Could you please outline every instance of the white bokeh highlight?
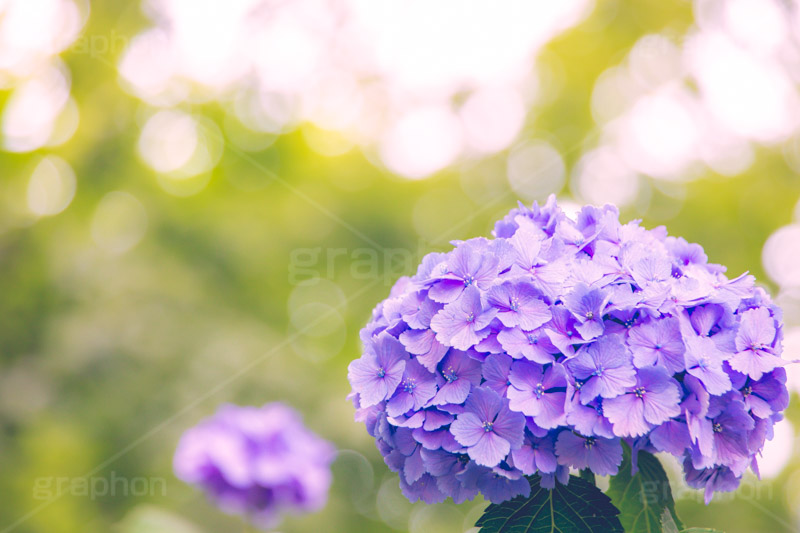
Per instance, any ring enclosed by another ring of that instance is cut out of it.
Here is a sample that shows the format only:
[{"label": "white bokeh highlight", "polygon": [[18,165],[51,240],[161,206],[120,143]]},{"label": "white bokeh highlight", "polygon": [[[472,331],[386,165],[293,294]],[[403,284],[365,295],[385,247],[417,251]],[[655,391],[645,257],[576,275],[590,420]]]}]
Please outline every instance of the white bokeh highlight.
[{"label": "white bokeh highlight", "polygon": [[550,143],[540,140],[535,140],[514,147],[510,152],[507,159],[507,177],[512,190],[521,198],[527,201],[541,199],[552,193],[560,191],[565,181],[566,167],[560,152]]},{"label": "white bokeh highlight", "polygon": [[138,150],[143,159],[155,170],[162,173],[175,172],[187,164],[196,150],[199,142],[196,121],[188,114],[170,110],[165,110],[158,112],[149,118],[142,129],[138,144]]},{"label": "white bokeh highlight", "polygon": [[103,197],[96,208],[91,223],[91,236],[97,246],[113,255],[121,255],[135,247],[145,235],[148,221],[147,212],[139,200],[131,194],[123,191],[112,191]]},{"label": "white bokeh highlight", "polygon": [[[252,131],[279,135],[309,121],[319,128],[306,135],[310,148],[332,157],[359,145],[376,155],[372,158],[397,174],[414,179],[424,178],[464,159],[482,157],[508,148],[516,139],[537,96],[536,57],[544,45],[587,15],[592,6],[591,0],[566,0],[562,2],[533,2],[514,0],[500,4],[450,0],[430,3],[420,0],[398,3],[387,0],[300,0],[289,2],[267,0],[147,0],[143,3],[155,24],[133,39],[118,65],[122,87],[154,106],[174,107],[187,102],[222,101],[233,116]],[[322,137],[328,132],[335,141],[327,143]]]},{"label": "white bokeh highlight", "polygon": [[766,441],[763,450],[758,458],[759,472],[763,478],[773,478],[780,474],[790,461],[794,451],[794,446],[795,434],[793,426],[788,420],[784,419],[776,423],[773,428],[774,434],[772,439]]},{"label": "white bokeh highlight", "polygon": [[767,273],[772,280],[783,288],[800,287],[800,224],[791,224],[780,228],[768,238],[762,252],[762,262]]},{"label": "white bokeh highlight", "polygon": [[594,205],[604,205],[608,203],[616,205],[627,205],[633,203],[639,192],[639,184],[640,176],[626,164],[622,157],[611,147],[604,146],[584,154],[573,170],[571,185],[576,197],[582,198]]},{"label": "white bokeh highlight", "polygon": [[[607,154],[600,161],[620,160],[628,170],[614,164],[611,179],[602,171],[586,170],[586,157],[580,160],[584,163],[575,173],[580,183],[572,187],[580,199],[594,203],[613,200],[620,206],[632,204],[637,198],[631,192],[632,174],[638,174],[658,180],[683,182],[701,176],[708,170],[727,176],[735,176],[747,170],[755,160],[754,147],[790,142],[786,160],[791,165],[800,169],[800,154],[797,135],[800,131],[800,99],[797,85],[800,80],[800,2],[770,0],[694,0],[696,23],[683,36],[651,34],[639,39],[623,62],[606,70],[598,77],[592,95],[592,113],[599,126],[599,141],[585,150]],[[623,190],[606,192],[615,180]]]},{"label": "white bokeh highlight", "polygon": [[65,161],[59,157],[50,155],[45,157],[37,164],[30,177],[27,189],[27,201],[28,207],[32,213],[38,216],[50,216],[58,214],[68,207],[74,197],[76,189],[76,176],[71,166]]},{"label": "white bokeh highlight", "polygon": [[[797,326],[784,329],[783,350],[783,357],[788,360],[793,361],[800,361],[800,327]],[[789,364],[785,367],[787,374],[787,386],[791,392],[800,393],[800,364]]]},{"label": "white bokeh highlight", "polygon": [[[73,0],[0,0],[0,90],[11,90],[10,96],[3,109],[0,125],[2,149],[14,152],[28,152],[53,144],[60,144],[69,138],[74,131],[64,130],[56,131],[56,123],[64,112],[73,114],[66,118],[75,123],[76,105],[68,106],[71,81],[67,69],[57,56],[76,40],[87,16]],[[64,139],[64,131],[69,131],[68,137]]]}]

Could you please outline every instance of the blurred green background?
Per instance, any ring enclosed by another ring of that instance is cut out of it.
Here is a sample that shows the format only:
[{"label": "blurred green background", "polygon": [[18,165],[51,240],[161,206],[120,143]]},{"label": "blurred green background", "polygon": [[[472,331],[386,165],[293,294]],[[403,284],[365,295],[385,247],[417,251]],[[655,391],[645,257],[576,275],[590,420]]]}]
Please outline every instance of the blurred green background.
[{"label": "blurred green background", "polygon": [[[450,240],[489,234],[494,221],[521,200],[544,199],[549,191],[521,194],[506,177],[508,157],[520,143],[543,139],[562,155],[566,178],[551,188],[566,202],[592,201],[572,182],[579,157],[600,142],[593,106],[599,77],[622,62],[645,34],[663,34],[678,43],[694,28],[701,9],[685,1],[597,1],[573,27],[559,33],[537,51],[538,94],[511,146],[456,159],[422,179],[410,180],[381,166],[368,143],[329,157],[314,149],[326,133],[304,120],[273,134],[248,131],[233,120],[225,98],[184,98],[170,105],[198,119],[208,149],[220,158],[201,173],[182,177],[156,171],[141,150],[142,126],[156,107],[124,90],[117,68],[132,37],[155,24],[135,2],[99,1],[80,5],[86,23],[60,56],[71,80],[71,97],[80,117],[76,129],[58,142],[0,152],[0,532],[213,532],[241,530],[241,521],[222,514],[171,474],[171,458],[179,435],[225,402],[257,405],[280,399],[301,409],[308,425],[341,448],[329,503],[318,515],[286,518],[279,531],[468,532],[485,505],[480,499],[460,506],[410,504],[400,495],[396,476],[388,471],[362,425],[353,422],[345,368],[360,352],[359,330],[398,276],[412,273],[424,252],[446,249]],[[642,218],[647,228],[665,224],[671,233],[702,244],[712,261],[727,265],[734,276],[748,269],[786,306],[788,326],[800,327],[795,273],[773,281],[762,266],[762,250],[772,232],[792,223],[800,191],[800,180],[792,167],[793,135],[776,142],[753,142],[751,164],[727,177],[703,165],[676,171],[692,179],[658,179],[637,171],[635,189],[622,209],[622,219]],[[761,483],[748,479],[738,494],[720,496],[706,509],[697,493],[677,487],[679,512],[687,524],[737,532],[799,530],[800,466],[790,425],[774,455],[780,463]],[[86,476],[89,483],[117,478],[149,484],[143,494],[82,493],[75,480]],[[18,79],[3,75],[0,109],[11,101]],[[797,428],[800,410],[793,404],[787,418]],[[800,261],[800,242],[788,240],[789,251]],[[75,177],[74,198],[68,191],[70,168]]]}]

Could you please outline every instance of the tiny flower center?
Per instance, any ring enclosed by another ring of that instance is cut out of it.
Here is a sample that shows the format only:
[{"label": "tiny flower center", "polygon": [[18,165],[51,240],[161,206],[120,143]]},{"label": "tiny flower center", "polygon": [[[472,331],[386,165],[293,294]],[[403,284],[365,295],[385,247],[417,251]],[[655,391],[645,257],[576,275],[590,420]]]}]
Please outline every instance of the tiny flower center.
[{"label": "tiny flower center", "polygon": [[510,300],[510,309],[515,312],[518,311],[519,307],[519,299],[516,297],[512,297]]},{"label": "tiny flower center", "polygon": [[600,377],[602,376],[604,371],[604,367],[601,365],[597,367],[597,368],[593,374],[595,376]]},{"label": "tiny flower center", "polygon": [[645,394],[645,388],[640,386],[641,387],[637,387],[633,390],[634,394],[637,398],[643,398]]},{"label": "tiny flower center", "polygon": [[544,388],[542,383],[538,383],[535,387],[534,390],[534,394],[535,394],[537,398],[541,398],[544,393]]},{"label": "tiny flower center", "polygon": [[487,421],[486,420],[483,424],[484,431],[488,433],[489,432],[491,432],[493,427],[493,422]]},{"label": "tiny flower center", "polygon": [[596,439],[593,437],[589,437],[585,439],[585,443],[584,444],[587,449],[591,449],[596,443]]},{"label": "tiny flower center", "polygon": [[591,311],[590,311],[585,314],[585,318],[588,320],[592,320],[594,317],[594,313]]},{"label": "tiny flower center", "polygon": [[467,323],[472,323],[476,320],[475,319],[474,313],[470,313],[467,317]]},{"label": "tiny flower center", "polygon": [[386,373],[384,368],[380,367],[382,368],[379,368],[377,374],[379,378],[383,378],[384,377]]},{"label": "tiny flower center", "polygon": [[528,343],[531,345],[537,345],[538,343],[538,338],[531,334],[528,334],[527,337]]},{"label": "tiny flower center", "polygon": [[416,387],[416,380],[413,378],[408,378],[403,381],[404,391],[407,393],[413,393]]},{"label": "tiny flower center", "polygon": [[723,428],[721,424],[719,423],[714,423],[713,426],[713,430],[715,433],[719,433],[723,431]]},{"label": "tiny flower center", "polygon": [[747,397],[752,394],[753,391],[751,386],[746,386],[743,390],[742,388],[742,393],[744,397]]},{"label": "tiny flower center", "polygon": [[657,344],[655,344],[654,349],[656,350],[660,350],[662,349],[662,345],[659,343]]},{"label": "tiny flower center", "polygon": [[452,382],[457,380],[458,378],[454,369],[451,365],[446,371],[444,374],[444,376],[447,381],[448,382]]},{"label": "tiny flower center", "polygon": [[467,287],[473,284],[474,282],[474,278],[473,276],[469,276],[465,278],[464,279],[464,286]]}]

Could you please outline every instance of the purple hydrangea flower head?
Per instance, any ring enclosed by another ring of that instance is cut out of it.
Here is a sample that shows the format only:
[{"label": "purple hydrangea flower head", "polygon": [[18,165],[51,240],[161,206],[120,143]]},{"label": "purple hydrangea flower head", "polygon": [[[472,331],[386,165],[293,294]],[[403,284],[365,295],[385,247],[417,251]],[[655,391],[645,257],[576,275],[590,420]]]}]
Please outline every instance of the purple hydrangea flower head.
[{"label": "purple hydrangea flower head", "polygon": [[245,516],[259,527],[270,528],[279,521],[281,514],[317,511],[325,505],[331,480],[330,464],[336,454],[333,446],[320,438],[305,427],[298,413],[284,404],[274,403],[259,408],[223,405],[216,414],[185,432],[181,438],[174,456],[174,467],[177,477],[187,483],[199,486],[224,511]]},{"label": "purple hydrangea flower head", "polygon": [[427,254],[414,277],[399,279],[361,333],[365,353],[351,364],[348,373],[357,420],[365,423],[387,465],[399,474],[403,491],[411,500],[460,502],[480,494],[495,503],[527,492],[526,476],[539,474],[545,487],[569,481],[569,468],[587,468],[600,475],[615,474],[622,459],[622,441],[636,450],[671,453],[684,463],[687,482],[711,495],[714,491],[734,489],[748,467],[757,473],[756,459],[788,404],[781,312],[749,274],[727,279],[724,266],[712,264],[700,246],[669,235],[664,227],[647,230],[637,222],[621,223],[616,207],[583,207],[573,218],[565,214],[552,196],[545,205],[519,206],[496,224],[492,237],[455,242],[452,252]]}]

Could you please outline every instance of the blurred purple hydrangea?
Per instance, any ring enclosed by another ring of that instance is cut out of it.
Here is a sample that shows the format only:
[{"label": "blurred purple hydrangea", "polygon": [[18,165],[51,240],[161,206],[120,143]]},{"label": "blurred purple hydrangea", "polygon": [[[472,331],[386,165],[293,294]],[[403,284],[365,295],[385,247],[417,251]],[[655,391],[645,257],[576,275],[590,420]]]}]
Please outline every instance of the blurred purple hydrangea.
[{"label": "blurred purple hydrangea", "polygon": [[622,440],[634,449],[674,454],[685,466],[686,481],[705,490],[707,502],[716,490],[733,490],[748,467],[758,473],[757,457],[788,403],[782,346],[782,314],[749,274],[728,280],[723,266],[711,264],[700,246],[669,235],[663,227],[647,231],[635,222],[620,224],[617,208],[585,206],[573,219],[561,211],[552,195],[544,206],[519,207],[495,225],[494,237],[455,242],[453,252],[428,254],[413,277],[400,279],[361,332],[366,352],[348,368],[357,420],[365,423],[390,469],[399,472],[402,491],[410,499],[434,503],[450,497],[457,503],[481,493],[495,504],[531,490],[522,476],[540,473],[545,486],[568,482],[568,468],[589,469],[600,475],[615,475],[622,460]]},{"label": "blurred purple hydrangea", "polygon": [[270,528],[278,522],[282,513],[299,513],[319,510],[325,505],[331,480],[330,464],[334,457],[335,449],[304,426],[300,416],[295,410],[281,403],[271,403],[260,408],[223,405],[216,414],[187,431],[180,440],[174,458],[175,474],[184,482],[199,486],[225,512],[242,515],[259,527]]}]

